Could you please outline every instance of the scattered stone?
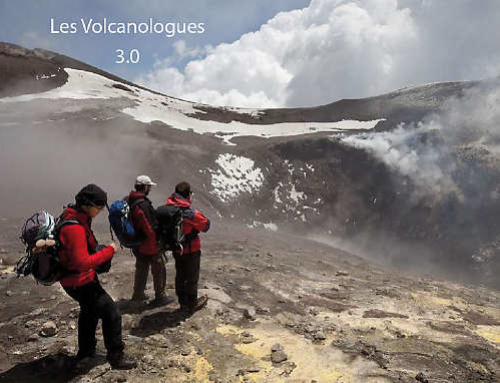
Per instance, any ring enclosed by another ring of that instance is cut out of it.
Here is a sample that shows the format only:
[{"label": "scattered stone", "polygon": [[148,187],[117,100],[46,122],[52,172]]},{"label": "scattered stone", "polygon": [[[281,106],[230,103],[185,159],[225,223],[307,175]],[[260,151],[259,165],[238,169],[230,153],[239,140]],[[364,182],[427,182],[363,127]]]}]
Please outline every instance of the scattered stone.
[{"label": "scattered stone", "polygon": [[423,372],[419,372],[416,376],[415,379],[420,382],[423,383],[427,383],[429,382],[428,378]]},{"label": "scattered stone", "polygon": [[408,316],[403,314],[387,312],[380,310],[376,309],[372,309],[372,310],[365,311],[363,315],[363,318],[400,318],[408,319]]},{"label": "scattered stone", "polygon": [[340,271],[340,270],[336,272],[336,276],[349,276],[349,273],[348,273],[344,271]]},{"label": "scattered stone", "polygon": [[256,312],[254,308],[253,307],[249,307],[249,308],[244,309],[243,314],[244,318],[245,318],[252,321],[255,320],[256,320]]},{"label": "scattered stone", "polygon": [[116,378],[116,382],[121,383],[123,383],[127,381],[127,380],[126,376],[121,375]]},{"label": "scattered stone", "polygon": [[107,284],[108,282],[107,278],[101,278],[100,280],[101,284]]},{"label": "scattered stone", "polygon": [[39,316],[48,312],[48,309],[44,308],[38,308],[29,314],[30,318],[31,317]]},{"label": "scattered stone", "polygon": [[14,337],[10,335],[8,337],[9,341],[10,340],[14,339]]},{"label": "scattered stone", "polygon": [[49,298],[52,300],[56,300],[58,298],[54,295],[53,295]]},{"label": "scattered stone", "polygon": [[274,255],[270,252],[268,252],[267,255],[269,257],[273,257]]},{"label": "scattered stone", "polygon": [[40,332],[40,335],[44,337],[51,337],[57,334],[58,330],[57,326],[56,325],[53,321],[49,321],[45,323],[44,323]]},{"label": "scattered stone", "polygon": [[256,373],[260,371],[260,368],[257,366],[253,366],[249,368],[246,371],[249,373]]},{"label": "scattered stone", "polygon": [[270,312],[271,312],[269,308],[257,308],[257,312],[260,314],[262,314],[267,315],[265,314],[270,314]]},{"label": "scattered stone", "polygon": [[319,314],[319,310],[316,308],[311,308],[309,311],[310,314],[314,316],[317,316]]},{"label": "scattered stone", "polygon": [[75,347],[67,345],[66,345],[61,349],[61,353],[65,354],[66,355],[72,355],[76,353]]},{"label": "scattered stone", "polygon": [[75,307],[70,310],[70,315],[68,315],[72,318],[74,318],[78,317],[79,313],[79,307]]},{"label": "scattered stone", "polygon": [[283,351],[283,346],[281,344],[277,343],[275,344],[271,347],[271,350],[272,352]]},{"label": "scattered stone", "polygon": [[241,369],[239,369],[236,374],[237,378],[239,376],[244,376],[246,372],[245,370]]},{"label": "scattered stone", "polygon": [[250,337],[251,335],[251,333],[247,331],[244,331],[240,334],[244,337]]},{"label": "scattered stone", "polygon": [[166,337],[160,334],[154,334],[144,339],[144,342],[149,345],[164,348],[168,348],[168,341]]},{"label": "scattered stone", "polygon": [[152,355],[148,354],[146,355],[144,355],[141,359],[142,362],[146,364],[150,364],[154,361],[154,357]]},{"label": "scattered stone", "polygon": [[122,314],[122,328],[126,330],[129,330],[136,326],[137,322],[137,321],[132,315],[128,314],[124,314],[123,316]]},{"label": "scattered stone", "polygon": [[39,340],[39,338],[38,334],[31,334],[33,335],[29,336],[27,340],[29,341],[27,342],[35,342]]},{"label": "scattered stone", "polygon": [[9,290],[5,292],[6,296],[10,297],[14,295],[12,291]]},{"label": "scattered stone", "polygon": [[182,356],[186,356],[190,355],[191,351],[186,349],[182,349],[180,352],[180,353]]},{"label": "scattered stone", "polygon": [[318,330],[318,331],[314,333],[313,338],[316,340],[325,340],[326,338],[325,334],[324,334],[323,330],[319,329],[321,330]]},{"label": "scattered stone", "polygon": [[287,360],[288,358],[286,354],[282,351],[276,351],[271,353],[271,361],[276,364],[279,364]]}]

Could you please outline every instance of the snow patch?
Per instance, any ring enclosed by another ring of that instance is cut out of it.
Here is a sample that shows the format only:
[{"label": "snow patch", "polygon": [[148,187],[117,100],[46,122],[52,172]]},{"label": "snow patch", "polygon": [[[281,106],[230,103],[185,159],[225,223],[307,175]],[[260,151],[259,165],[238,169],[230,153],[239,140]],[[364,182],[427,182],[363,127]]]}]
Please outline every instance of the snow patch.
[{"label": "snow patch", "polygon": [[212,193],[224,202],[236,198],[243,193],[253,193],[258,191],[262,186],[264,179],[261,169],[257,167],[252,159],[227,153],[218,155],[216,163],[220,168],[216,170],[208,169],[212,175],[212,185],[213,189]]},{"label": "snow patch", "polygon": [[41,79],[49,79],[57,76],[55,75],[57,74],[52,74],[48,75],[44,74],[40,75],[37,74],[35,77],[35,81],[36,79],[37,81]]},{"label": "snow patch", "polygon": [[303,192],[298,192],[296,189],[294,184],[292,184],[292,187],[290,191],[290,198],[297,204],[298,204],[303,200],[305,200],[305,193]]},{"label": "snow patch", "polygon": [[[130,85],[124,85],[95,73],[69,68],[65,68],[68,78],[67,82],[62,86],[45,92],[11,97],[0,98],[0,102],[24,102],[36,99],[58,99],[62,98],[81,99],[94,99],[127,98],[135,102],[135,106],[123,109],[122,112],[143,123],[149,123],[153,121],[160,121],[173,128],[186,131],[190,130],[199,134],[213,134],[232,146],[231,139],[236,137],[251,136],[257,136],[266,138],[306,134],[316,132],[328,132],[337,133],[345,131],[359,130],[364,131],[373,129],[381,119],[369,121],[345,120],[333,122],[303,122],[264,124],[249,124],[233,121],[229,123],[225,123],[214,121],[200,120],[191,116],[195,114],[206,113],[197,108],[204,105],[174,98],[159,94]],[[237,113],[258,116],[263,114],[263,110],[255,109],[228,107],[224,108]],[[127,87],[130,91],[115,87],[119,84]]]},{"label": "snow patch", "polygon": [[278,231],[278,227],[275,223],[271,222],[267,223],[263,223],[258,221],[254,221],[250,224],[246,224],[248,225],[246,226],[250,228],[263,227],[268,230],[274,231],[274,232]]}]

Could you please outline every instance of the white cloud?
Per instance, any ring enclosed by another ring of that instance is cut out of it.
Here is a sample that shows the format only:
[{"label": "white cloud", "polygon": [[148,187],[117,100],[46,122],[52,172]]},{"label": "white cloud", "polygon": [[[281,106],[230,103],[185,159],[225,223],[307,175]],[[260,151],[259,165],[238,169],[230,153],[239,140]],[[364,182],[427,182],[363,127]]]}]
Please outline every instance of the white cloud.
[{"label": "white cloud", "polygon": [[410,85],[435,81],[473,79],[497,75],[500,71],[500,39],[494,31],[500,11],[500,2],[489,0],[479,3],[472,0],[459,0],[452,3],[400,0],[312,0],[308,8],[279,13],[255,32],[245,34],[237,41],[203,49],[178,46],[177,53],[190,52],[203,53],[203,57],[192,60],[178,70],[171,59],[158,63],[152,71],[141,76],[136,80],[141,84],[177,97],[212,104],[254,107],[300,106],[324,104],[342,98],[366,97]]}]

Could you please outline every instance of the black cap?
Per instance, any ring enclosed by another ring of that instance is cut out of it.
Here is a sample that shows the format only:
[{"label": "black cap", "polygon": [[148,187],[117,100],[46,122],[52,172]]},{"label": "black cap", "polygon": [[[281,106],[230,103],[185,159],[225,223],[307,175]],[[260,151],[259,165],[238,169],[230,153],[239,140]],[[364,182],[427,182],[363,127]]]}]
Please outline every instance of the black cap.
[{"label": "black cap", "polygon": [[76,204],[80,206],[107,206],[107,195],[105,191],[98,186],[94,184],[89,184],[82,188],[75,197]]}]

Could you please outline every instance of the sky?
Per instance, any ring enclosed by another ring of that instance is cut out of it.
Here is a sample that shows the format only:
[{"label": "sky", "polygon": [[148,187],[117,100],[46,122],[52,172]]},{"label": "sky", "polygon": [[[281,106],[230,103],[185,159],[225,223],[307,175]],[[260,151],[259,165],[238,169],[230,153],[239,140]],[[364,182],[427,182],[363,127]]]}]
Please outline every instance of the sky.
[{"label": "sky", "polygon": [[[497,29],[500,18],[500,0],[264,0],[185,0],[181,2],[169,0],[130,1],[110,0],[73,1],[53,0],[0,0],[0,40],[30,48],[39,47],[65,54],[150,88],[176,97],[210,104],[250,107],[288,107],[321,105],[341,99],[370,97],[404,87],[433,82],[475,80],[500,76],[500,34]],[[164,34],[85,34],[79,19],[101,21],[106,17],[109,22],[148,22],[149,18],[158,23],[203,23],[203,33],[177,33],[169,38]],[[139,62],[118,64],[117,49],[122,49],[126,58],[136,48],[140,55]],[[64,23],[75,22],[78,30],[75,34],[51,33],[51,18],[56,31]]]}]

